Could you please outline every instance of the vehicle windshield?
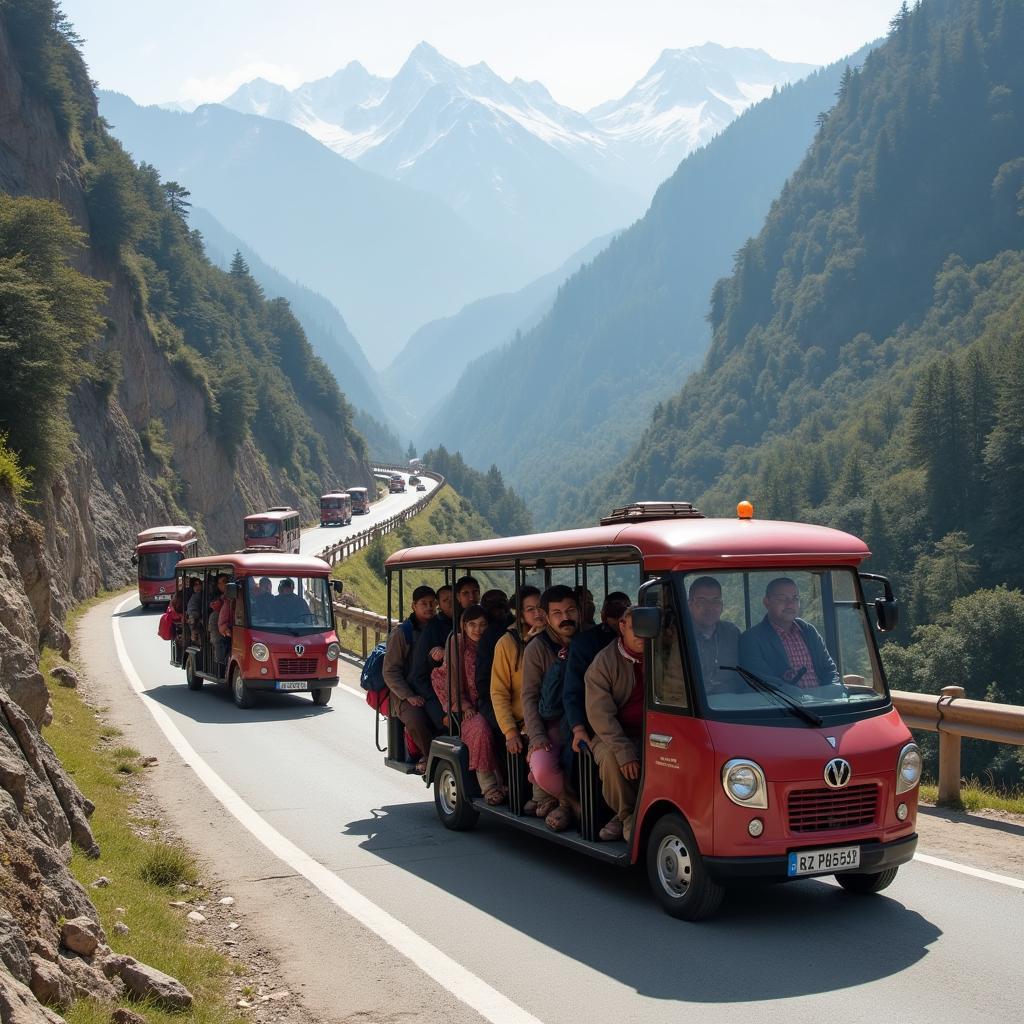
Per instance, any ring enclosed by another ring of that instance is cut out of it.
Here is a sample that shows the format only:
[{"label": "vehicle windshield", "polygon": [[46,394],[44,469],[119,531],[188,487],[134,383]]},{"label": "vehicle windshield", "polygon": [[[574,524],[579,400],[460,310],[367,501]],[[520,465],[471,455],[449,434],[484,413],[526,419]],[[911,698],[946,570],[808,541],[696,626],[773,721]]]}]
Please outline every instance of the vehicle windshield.
[{"label": "vehicle windshield", "polygon": [[344,500],[339,498],[333,498],[329,499],[321,499],[321,508],[325,510],[335,510],[343,507],[344,503]]},{"label": "vehicle windshield", "polygon": [[273,576],[248,577],[246,582],[249,625],[254,628],[299,632],[322,632],[332,627],[330,593],[327,579],[323,577]]},{"label": "vehicle windshield", "polygon": [[877,704],[886,697],[885,685],[854,570],[832,569],[777,569],[762,571],[723,571],[679,574],[681,606],[692,663],[692,674],[710,711],[739,714],[770,710],[776,715],[793,715],[793,702],[813,713]]},{"label": "vehicle windshield", "polygon": [[271,520],[272,521],[247,521],[245,524],[245,535],[247,539],[261,539],[274,537],[278,534],[280,526],[279,522]]},{"label": "vehicle windshield", "polygon": [[139,556],[138,565],[138,575],[139,579],[164,581],[172,579],[175,573],[175,568],[179,560],[183,557],[181,552],[173,551],[143,553]]}]

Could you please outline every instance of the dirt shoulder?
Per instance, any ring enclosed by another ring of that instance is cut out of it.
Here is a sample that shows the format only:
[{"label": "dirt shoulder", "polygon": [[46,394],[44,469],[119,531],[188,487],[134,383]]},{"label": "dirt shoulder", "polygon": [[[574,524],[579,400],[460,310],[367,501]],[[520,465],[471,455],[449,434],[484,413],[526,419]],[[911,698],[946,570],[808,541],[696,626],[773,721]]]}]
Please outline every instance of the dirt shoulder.
[{"label": "dirt shoulder", "polygon": [[1024,816],[1001,811],[986,811],[963,812],[922,805],[918,816],[919,852],[1018,878],[1024,880]]},{"label": "dirt shoulder", "polygon": [[[222,807],[170,745],[124,677],[113,644],[110,615],[123,595],[97,605],[82,617],[75,634],[75,659],[81,670],[83,693],[101,712],[104,721],[123,730],[125,741],[158,761],[137,776],[141,810],[159,836],[181,838],[205,866],[204,883],[215,896],[201,912],[208,920],[196,927],[211,942],[243,966],[234,985],[236,997],[252,1005],[238,1008],[251,1021],[293,1023],[356,1021],[385,1024],[413,1019],[428,1024],[477,1024],[481,1018],[409,962],[384,941],[329,902],[310,883],[272,855]],[[229,895],[235,902],[226,908],[217,900]]]}]

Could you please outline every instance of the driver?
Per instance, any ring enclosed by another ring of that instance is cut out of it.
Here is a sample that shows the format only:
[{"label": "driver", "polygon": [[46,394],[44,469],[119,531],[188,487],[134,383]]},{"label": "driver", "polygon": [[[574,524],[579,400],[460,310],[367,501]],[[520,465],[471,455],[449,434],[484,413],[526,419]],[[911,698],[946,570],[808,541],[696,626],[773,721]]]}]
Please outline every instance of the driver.
[{"label": "driver", "polygon": [[252,598],[252,612],[253,618],[262,621],[272,620],[274,614],[275,602],[272,582],[269,577],[264,576],[259,579],[257,590]]},{"label": "driver", "polygon": [[774,684],[785,684],[803,690],[840,683],[839,674],[821,636],[812,624],[799,617],[801,599],[796,582],[789,577],[778,577],[768,583],[763,600],[766,614],[762,621],[741,635],[739,646],[739,665]]},{"label": "driver", "polygon": [[721,584],[715,577],[706,575],[695,578],[689,588],[687,605],[693,629],[696,649],[699,659],[703,681],[707,688],[727,689],[734,685],[742,689],[734,673],[721,669],[722,665],[736,665],[739,661],[738,651],[741,631],[735,624],[722,618],[724,605]]},{"label": "driver", "polygon": [[301,597],[295,594],[294,582],[289,578],[285,578],[278,584],[278,593],[274,601],[274,615],[277,620],[285,622],[295,622],[311,614],[307,602]]}]

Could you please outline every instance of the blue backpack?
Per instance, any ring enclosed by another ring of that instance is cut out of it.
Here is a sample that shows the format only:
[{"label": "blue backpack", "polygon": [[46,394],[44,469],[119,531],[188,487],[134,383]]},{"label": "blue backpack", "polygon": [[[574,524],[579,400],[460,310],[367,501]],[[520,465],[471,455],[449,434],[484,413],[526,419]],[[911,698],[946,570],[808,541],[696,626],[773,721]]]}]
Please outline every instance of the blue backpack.
[{"label": "blue backpack", "polygon": [[[388,643],[383,641],[375,646],[366,659],[361,673],[360,684],[363,689],[371,693],[379,693],[387,689],[383,673],[383,665]],[[409,620],[405,620],[397,627],[403,630],[407,644],[412,645],[413,639],[413,626]]]},{"label": "blue backpack", "polygon": [[[559,649],[555,659],[547,669],[541,681],[538,705],[538,710],[541,717],[547,722],[561,719],[564,714],[563,694],[566,663],[566,658],[561,656],[561,649]],[[542,633],[540,639],[554,649],[554,644]]]}]

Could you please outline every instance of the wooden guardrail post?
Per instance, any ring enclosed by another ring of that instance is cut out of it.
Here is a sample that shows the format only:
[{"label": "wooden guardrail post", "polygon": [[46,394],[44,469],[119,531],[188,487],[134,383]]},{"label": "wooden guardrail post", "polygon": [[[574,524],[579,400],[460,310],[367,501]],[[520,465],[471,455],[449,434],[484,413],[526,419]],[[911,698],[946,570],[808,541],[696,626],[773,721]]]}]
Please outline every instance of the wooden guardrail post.
[{"label": "wooden guardrail post", "polygon": [[[945,805],[958,805],[961,801],[961,736],[943,729],[941,718],[937,726],[939,737],[939,774],[937,803]],[[946,686],[941,689],[939,704],[940,713],[955,700],[965,698],[965,689],[960,686]]]}]

